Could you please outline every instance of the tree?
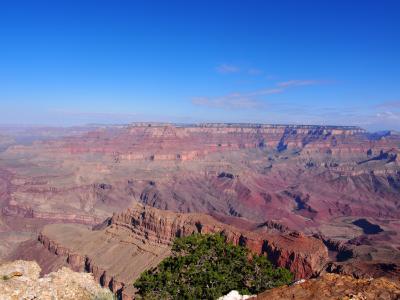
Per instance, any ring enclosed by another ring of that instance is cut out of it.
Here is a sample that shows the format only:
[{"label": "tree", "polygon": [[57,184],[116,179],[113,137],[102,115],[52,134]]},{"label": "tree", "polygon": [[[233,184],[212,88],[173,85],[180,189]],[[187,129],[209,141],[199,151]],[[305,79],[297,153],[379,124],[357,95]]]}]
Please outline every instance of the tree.
[{"label": "tree", "polygon": [[232,290],[237,290],[243,294],[256,294],[271,288],[290,283],[293,275],[287,270],[282,268],[275,268],[265,256],[251,255],[246,247],[234,245],[225,241],[225,237],[221,234],[194,234],[187,237],[175,239],[172,249],[172,256],[165,259],[155,268],[144,272],[134,284],[138,291],[138,295],[144,299],[215,299],[228,293]]}]

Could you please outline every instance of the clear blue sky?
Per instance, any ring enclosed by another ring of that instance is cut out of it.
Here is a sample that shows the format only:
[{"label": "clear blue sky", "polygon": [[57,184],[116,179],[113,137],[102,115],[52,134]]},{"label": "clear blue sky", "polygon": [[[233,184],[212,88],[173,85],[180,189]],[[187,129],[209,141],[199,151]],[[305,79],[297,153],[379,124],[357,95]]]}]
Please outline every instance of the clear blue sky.
[{"label": "clear blue sky", "polygon": [[22,1],[14,0],[0,2],[0,123],[72,125],[96,122],[105,123],[120,123],[145,120],[150,121],[197,122],[209,121],[242,122],[340,124],[357,125],[373,130],[386,129],[400,129],[400,0],[360,1],[217,1],[88,1],[82,0]]}]

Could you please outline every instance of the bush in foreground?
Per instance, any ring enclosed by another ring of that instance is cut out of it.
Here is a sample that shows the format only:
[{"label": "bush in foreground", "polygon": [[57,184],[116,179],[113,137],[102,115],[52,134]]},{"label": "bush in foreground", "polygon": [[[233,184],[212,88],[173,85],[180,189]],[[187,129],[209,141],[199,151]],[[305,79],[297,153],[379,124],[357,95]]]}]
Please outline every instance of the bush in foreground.
[{"label": "bush in foreground", "polygon": [[157,268],[144,272],[134,285],[138,290],[138,294],[144,299],[215,299],[228,293],[232,290],[237,290],[242,294],[256,294],[271,288],[290,283],[293,275],[287,270],[282,268],[274,268],[270,261],[264,256],[250,255],[248,249],[225,242],[224,236],[220,234],[205,235],[195,234],[190,236],[176,239],[172,248],[172,256],[163,260]]}]

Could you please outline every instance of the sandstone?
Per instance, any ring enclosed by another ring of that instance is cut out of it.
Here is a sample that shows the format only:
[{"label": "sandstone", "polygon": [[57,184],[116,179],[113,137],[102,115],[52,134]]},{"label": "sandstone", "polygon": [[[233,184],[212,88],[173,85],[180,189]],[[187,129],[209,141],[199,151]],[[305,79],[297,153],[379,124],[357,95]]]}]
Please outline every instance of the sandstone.
[{"label": "sandstone", "polygon": [[258,295],[256,299],[263,300],[270,300],[268,299],[281,300],[293,299],[300,300],[332,300],[336,299],[345,300],[373,300],[377,299],[394,300],[400,298],[400,281],[392,281],[385,278],[371,279],[356,279],[350,276],[346,276],[333,274],[327,274],[319,278],[306,280],[291,286],[285,286],[266,291]]},{"label": "sandstone", "polygon": [[36,262],[30,261],[23,261],[19,260],[0,265],[0,299],[5,300],[33,299],[50,300],[74,300],[78,299],[87,300],[97,297],[104,299],[113,299],[111,292],[106,289],[101,288],[93,279],[93,275],[86,273],[80,273],[74,272],[67,268],[63,268],[56,272],[51,273],[43,277],[39,278],[40,268]]}]

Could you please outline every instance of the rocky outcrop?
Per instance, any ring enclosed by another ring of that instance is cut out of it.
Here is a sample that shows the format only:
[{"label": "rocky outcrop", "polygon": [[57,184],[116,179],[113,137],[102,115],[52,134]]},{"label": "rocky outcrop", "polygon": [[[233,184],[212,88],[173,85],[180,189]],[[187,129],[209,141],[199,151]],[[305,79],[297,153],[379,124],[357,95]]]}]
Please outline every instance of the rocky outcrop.
[{"label": "rocky outcrop", "polygon": [[102,288],[93,280],[93,275],[86,273],[80,273],[74,272],[65,267],[55,272],[48,274],[41,278],[39,277],[40,271],[40,267],[36,262],[19,260],[0,265],[0,298],[6,300],[30,299],[53,300],[51,299],[68,300],[73,300],[80,299],[84,300],[99,299],[105,299],[113,300],[113,295],[109,290]]},{"label": "rocky outcrop", "polygon": [[325,269],[322,273],[334,273],[344,275],[348,275],[352,276],[356,278],[374,278],[385,277],[390,278],[395,280],[400,278],[400,266],[398,263],[392,262],[360,261],[362,260],[350,260],[345,263],[343,262],[332,262],[328,263]]},{"label": "rocky outcrop", "polygon": [[203,234],[220,232],[224,234],[227,240],[237,245],[245,246],[255,253],[261,254],[265,253],[272,262],[278,266],[287,268],[294,273],[296,278],[307,278],[319,272],[328,259],[328,254],[327,249],[321,241],[304,235],[298,232],[288,231],[284,233],[275,231],[269,232],[257,233],[239,229],[229,225],[221,223],[211,216],[200,214],[190,214],[176,213],[169,211],[163,211],[150,207],[138,204],[133,208],[122,213],[116,214],[108,221],[109,227],[125,227],[142,239],[144,239],[148,242],[158,244],[166,244],[170,245],[176,237],[186,236],[195,233],[203,233]]},{"label": "rocky outcrop", "polygon": [[120,282],[115,279],[111,274],[109,275],[105,269],[98,265],[89,257],[83,254],[77,253],[65,246],[61,245],[55,241],[46,236],[41,233],[38,237],[39,242],[41,242],[45,249],[51,253],[60,256],[65,257],[67,263],[71,269],[77,272],[90,272],[93,276],[96,282],[100,283],[104,287],[109,288],[113,293],[117,294],[121,294],[125,283]]},{"label": "rocky outcrop", "polygon": [[335,253],[335,259],[338,261],[345,261],[351,258],[355,255],[353,249],[347,243],[342,240],[337,240],[329,238],[321,234],[314,234],[313,237],[314,237],[321,240],[329,250]]},{"label": "rocky outcrop", "polygon": [[286,235],[276,237],[271,241],[264,239],[263,252],[267,253],[268,258],[276,265],[279,266],[284,267],[294,272],[296,279],[307,278],[317,275],[321,271],[321,267],[326,263],[328,259],[326,247],[320,244],[310,240],[310,238],[305,236],[298,232],[292,232]]},{"label": "rocky outcrop", "polygon": [[270,220],[267,221],[262,223],[256,226],[259,229],[276,230],[280,232],[285,233],[290,231],[289,227],[282,224],[276,221]]},{"label": "rocky outcrop", "polygon": [[281,300],[293,299],[300,300],[330,300],[334,299],[349,300],[371,300],[380,299],[395,300],[400,298],[400,283],[397,281],[392,281],[386,278],[370,279],[355,279],[355,277],[332,274],[327,274],[319,278],[301,281],[290,286],[285,286],[272,289],[258,295],[256,299],[261,300],[270,300],[268,299]]},{"label": "rocky outcrop", "polygon": [[169,255],[171,246],[176,237],[186,236],[195,233],[222,233],[229,242],[247,247],[254,253],[265,254],[277,266],[285,267],[292,271],[296,278],[308,278],[319,272],[328,259],[328,253],[326,248],[320,240],[291,231],[284,233],[276,230],[257,232],[253,232],[237,228],[220,222],[208,215],[190,213],[186,214],[160,210],[139,204],[121,213],[117,213],[100,225],[91,230],[86,229],[77,225],[63,225],[59,224],[47,225],[39,236],[39,240],[48,251],[58,256],[62,256],[73,270],[91,272],[96,280],[103,286],[109,287],[113,292],[130,299],[133,293],[131,284],[143,271],[155,266],[164,258]]}]

